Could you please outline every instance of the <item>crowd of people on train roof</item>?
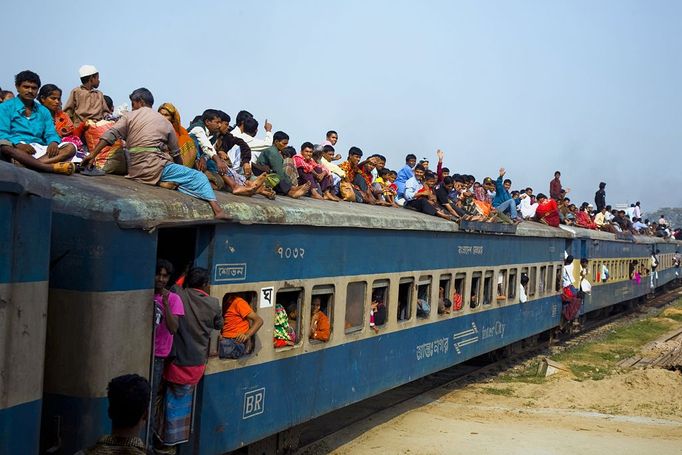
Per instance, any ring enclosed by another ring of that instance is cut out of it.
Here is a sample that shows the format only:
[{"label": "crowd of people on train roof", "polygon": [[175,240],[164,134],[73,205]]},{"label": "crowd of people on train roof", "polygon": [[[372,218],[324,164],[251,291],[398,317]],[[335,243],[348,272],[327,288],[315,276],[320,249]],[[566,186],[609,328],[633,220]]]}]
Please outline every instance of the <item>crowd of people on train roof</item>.
[{"label": "crowd of people on train roof", "polygon": [[11,91],[0,91],[0,157],[31,169],[70,175],[77,171],[87,175],[100,175],[107,172],[124,174],[134,180],[179,191],[208,202],[217,218],[230,219],[216,201],[215,191],[227,191],[247,198],[258,194],[273,200],[279,195],[294,198],[308,197],[335,202],[346,201],[382,206],[407,208],[448,220],[512,223],[533,220],[555,227],[563,224],[615,233],[622,232],[680,238],[680,229],[673,230],[662,215],[658,221],[643,220],[639,202],[625,209],[617,209],[606,204],[605,182],[601,182],[595,196],[595,205],[583,201],[578,207],[568,196],[569,190],[563,188],[558,170],[550,182],[548,195],[525,188],[512,191],[512,183],[502,167],[497,177],[478,179],[472,175],[452,173],[443,163],[444,153],[438,149],[435,170],[429,159],[407,154],[404,166],[394,171],[386,167],[386,158],[378,153],[368,156],[358,147],[350,147],[345,160],[335,147],[340,135],[331,129],[321,143],[303,142],[297,150],[289,145],[290,137],[283,131],[275,131],[267,120],[263,123],[264,135],[259,135],[259,122],[246,110],[239,111],[232,126],[230,115],[218,109],[207,109],[183,128],[177,107],[167,101],[154,110],[154,96],[144,87],[130,93],[131,111],[125,105],[115,108],[112,100],[99,90],[100,74],[93,65],[84,65],[79,70],[81,85],[73,89],[62,107],[62,90],[53,84],[41,85],[40,77],[32,71],[22,71],[15,76],[16,98]]}]

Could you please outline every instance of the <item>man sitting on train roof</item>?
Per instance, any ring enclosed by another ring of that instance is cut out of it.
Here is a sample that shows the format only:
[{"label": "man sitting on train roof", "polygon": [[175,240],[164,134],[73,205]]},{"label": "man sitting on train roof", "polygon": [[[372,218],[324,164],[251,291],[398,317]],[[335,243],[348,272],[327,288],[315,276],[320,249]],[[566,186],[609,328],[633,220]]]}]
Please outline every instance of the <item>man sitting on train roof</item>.
[{"label": "man sitting on train roof", "polygon": [[430,215],[449,220],[455,220],[437,205],[435,195],[433,189],[436,183],[437,177],[433,172],[426,172],[420,163],[414,169],[414,176],[406,182],[405,197],[404,207],[411,209]]},{"label": "man sitting on train roof", "polygon": [[292,180],[285,171],[284,166],[284,159],[281,153],[288,145],[289,137],[285,132],[277,131],[273,136],[273,145],[262,151],[256,161],[256,166],[253,168],[256,175],[275,173],[279,181],[273,188],[277,193],[297,199],[303,196],[309,191],[310,187],[308,183],[301,185],[297,185],[297,182]]},{"label": "man sitting on train roof", "polygon": [[[256,160],[262,151],[266,150],[273,145],[273,141],[272,124],[265,119],[264,125],[265,135],[263,139],[256,138],[258,123],[252,114],[248,111],[242,110],[237,114],[235,127],[231,130],[231,134],[235,137],[244,140],[248,145],[252,152],[252,159]],[[249,124],[248,119],[255,121],[255,128],[253,122]]]},{"label": "man sitting on train roof", "polygon": [[38,74],[30,71],[22,71],[15,76],[15,84],[18,96],[0,104],[0,158],[7,160],[12,160],[30,169],[42,172],[50,172],[71,175],[75,170],[75,165],[70,161],[76,153],[76,148],[71,142],[61,142],[61,138],[57,132],[50,111],[35,101],[41,82]]},{"label": "man sitting on train roof", "polygon": [[510,179],[503,179],[506,172],[505,168],[499,168],[499,175],[495,183],[495,195],[492,201],[492,205],[496,209],[498,214],[509,211],[509,213],[513,222],[519,222],[524,220],[517,215],[516,202],[512,198],[509,192],[512,182]]},{"label": "man sitting on train roof", "polygon": [[349,150],[347,161],[338,166],[345,172],[346,176],[344,180],[351,184],[355,195],[355,201],[374,205],[378,204],[382,205],[387,204],[382,201],[377,201],[373,193],[372,178],[372,171],[375,167],[374,162],[370,159],[360,162],[363,153],[360,148],[353,146]]},{"label": "man sitting on train roof", "polygon": [[405,185],[407,181],[414,176],[413,170],[417,163],[417,157],[413,154],[408,154],[405,159],[406,163],[404,167],[399,170],[395,183],[398,188],[398,199],[404,198],[405,189]]},{"label": "man sitting on train roof", "polygon": [[[257,193],[261,193],[268,197],[275,197],[270,191],[263,188],[266,176],[262,176],[250,182],[244,175],[238,172],[241,168],[239,160],[243,157],[250,166],[250,150],[244,141],[233,137],[225,128],[225,117],[230,118],[224,112],[213,109],[206,109],[200,119],[193,122],[190,126],[189,133],[191,138],[198,144],[199,156],[195,164],[198,170],[204,172],[215,189],[222,189],[226,187],[235,195],[246,196],[251,196]],[[234,153],[233,157],[232,166],[228,165],[228,155],[224,150],[230,146],[230,153]],[[239,147],[239,154],[233,151]],[[216,146],[221,149],[220,153],[216,150]]]},{"label": "man sitting on train roof", "polygon": [[129,97],[132,104],[133,111],[125,114],[107,131],[103,134],[94,150],[83,159],[83,166],[87,166],[104,148],[119,139],[126,141],[130,157],[128,163],[128,173],[127,177],[147,184],[156,185],[163,182],[178,184],[178,190],[193,197],[207,201],[214,213],[215,219],[230,219],[217,202],[216,197],[206,176],[202,172],[182,166],[177,137],[171,123],[163,116],[151,108],[154,101],[152,93],[147,88],[140,88],[133,91]]},{"label": "man sitting on train roof", "polygon": [[332,145],[323,145],[322,151],[323,153],[320,162],[327,170],[329,170],[332,176],[334,186],[338,186],[338,184],[343,177],[345,177],[345,171],[333,162],[336,158],[335,150]]}]

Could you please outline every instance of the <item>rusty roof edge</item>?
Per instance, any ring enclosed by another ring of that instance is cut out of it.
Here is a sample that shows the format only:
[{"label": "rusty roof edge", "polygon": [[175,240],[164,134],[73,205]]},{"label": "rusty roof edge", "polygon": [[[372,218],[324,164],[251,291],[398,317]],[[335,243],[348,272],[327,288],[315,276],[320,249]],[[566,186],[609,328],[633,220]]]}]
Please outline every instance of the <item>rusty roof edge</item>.
[{"label": "rusty roof edge", "polygon": [[0,160],[0,192],[18,194],[32,194],[47,199],[51,199],[51,191],[49,183],[42,175],[34,171],[18,167],[10,163]]}]

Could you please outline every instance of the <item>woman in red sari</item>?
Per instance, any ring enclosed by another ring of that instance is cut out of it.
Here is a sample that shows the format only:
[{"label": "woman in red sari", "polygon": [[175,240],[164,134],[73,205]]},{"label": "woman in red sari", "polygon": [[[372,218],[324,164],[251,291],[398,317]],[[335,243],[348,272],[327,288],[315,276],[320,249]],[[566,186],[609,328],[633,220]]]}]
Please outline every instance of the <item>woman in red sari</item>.
[{"label": "woman in red sari", "polygon": [[541,193],[537,197],[538,206],[536,212],[536,220],[538,221],[554,227],[559,227],[560,222],[560,218],[557,204],[554,199],[548,199],[547,196]]}]

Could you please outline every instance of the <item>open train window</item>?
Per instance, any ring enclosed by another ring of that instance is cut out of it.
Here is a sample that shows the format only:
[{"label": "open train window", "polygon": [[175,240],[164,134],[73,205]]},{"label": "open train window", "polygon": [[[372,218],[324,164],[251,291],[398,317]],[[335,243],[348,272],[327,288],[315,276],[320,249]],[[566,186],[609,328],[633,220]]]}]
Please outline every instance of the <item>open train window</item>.
[{"label": "open train window", "polygon": [[485,271],[483,285],[483,305],[487,305],[492,303],[493,293],[493,271]]},{"label": "open train window", "polygon": [[[592,265],[591,269],[592,271],[591,275],[592,279],[596,283],[597,278],[598,274],[598,264],[596,261],[592,261]],[[557,292],[559,292],[560,288],[557,288]]]},{"label": "open train window", "polygon": [[537,267],[533,266],[534,267],[530,267],[530,271],[528,277],[529,277],[528,290],[527,294],[529,298],[535,296],[537,285]]},{"label": "open train window", "polygon": [[499,270],[497,276],[497,289],[496,287],[497,295],[497,299],[498,303],[503,303],[507,299],[507,295],[506,291],[507,287],[507,280],[508,274],[507,270]]},{"label": "open train window", "polygon": [[[250,321],[242,319],[242,316],[249,313],[247,309],[243,308],[244,302],[248,305],[253,312],[257,311],[258,304],[257,293],[254,291],[246,291],[242,292],[232,292],[224,294],[222,301],[223,328],[219,334],[229,338],[233,338],[247,331],[250,327]],[[247,345],[247,350],[246,354],[251,354],[255,345],[255,336],[253,336]],[[216,333],[216,339],[211,341],[211,355],[217,355],[217,347],[213,344],[218,342]],[[232,311],[229,317],[229,324],[225,324],[226,314],[230,308]]]},{"label": "open train window", "polygon": [[438,308],[437,310],[439,315],[444,315],[448,314],[452,311],[451,288],[451,274],[441,274],[439,281]]},{"label": "open train window", "polygon": [[274,324],[274,330],[273,341],[275,348],[282,348],[288,346],[293,346],[301,341],[301,312],[304,293],[303,288],[289,288],[277,291]]},{"label": "open train window", "polygon": [[417,289],[417,309],[416,313],[418,318],[425,319],[423,318],[428,318],[431,311],[432,302],[431,299],[431,283],[432,279],[431,276],[423,276],[419,278]]},{"label": "open train window", "polygon": [[462,272],[455,274],[454,286],[454,290],[452,296],[453,310],[458,311],[462,309],[464,304],[465,296],[465,292],[466,274]]},{"label": "open train window", "polygon": [[562,267],[564,267],[560,265],[556,265],[555,268],[555,284],[554,289],[556,293],[560,293],[562,289]]},{"label": "open train window", "polygon": [[345,333],[350,333],[358,331],[362,329],[364,316],[364,306],[367,283],[363,281],[361,282],[352,282],[347,285],[345,320]]},{"label": "open train window", "polygon": [[397,321],[403,321],[411,319],[412,305],[412,296],[414,284],[413,278],[406,278],[400,278],[398,293],[398,304]]},{"label": "open train window", "polygon": [[546,291],[546,276],[547,268],[546,266],[542,266],[540,267],[539,276],[538,293],[539,295],[543,295]]},{"label": "open train window", "polygon": [[370,327],[380,327],[384,326],[387,320],[389,301],[388,303],[389,295],[389,280],[375,280],[372,285],[372,296],[370,318]]},{"label": "open train window", "polygon": [[[308,336],[312,343],[328,342],[333,331],[334,307],[334,285],[322,285],[313,287],[311,300],[310,329]],[[318,303],[320,315],[316,315]]]},{"label": "open train window", "polygon": [[517,275],[517,269],[514,268],[509,270],[509,275],[507,292],[508,300],[513,301],[516,297]]},{"label": "open train window", "polygon": [[481,301],[480,291],[482,278],[482,272],[473,272],[472,276],[469,297],[469,306],[473,309],[478,307]]}]

